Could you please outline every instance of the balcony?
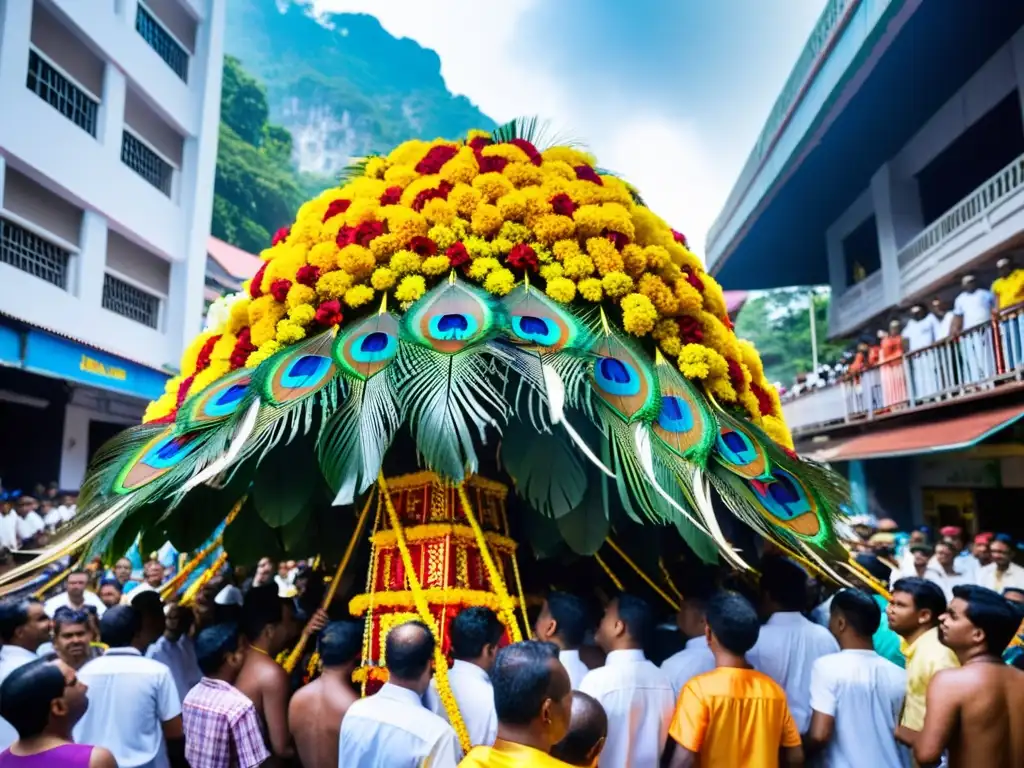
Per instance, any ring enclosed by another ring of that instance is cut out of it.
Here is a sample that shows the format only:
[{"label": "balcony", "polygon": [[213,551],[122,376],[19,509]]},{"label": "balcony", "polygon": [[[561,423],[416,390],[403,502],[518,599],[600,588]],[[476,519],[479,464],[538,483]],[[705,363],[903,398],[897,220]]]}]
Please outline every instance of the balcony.
[{"label": "balcony", "polygon": [[146,42],[182,81],[187,83],[190,56],[186,49],[145,6],[140,3],[137,10],[136,21],[136,30]]},{"label": "balcony", "polygon": [[0,218],[0,263],[6,264],[64,290],[69,288],[69,267],[71,259],[70,252],[41,237],[34,232],[6,218]]},{"label": "balcony", "polygon": [[148,183],[168,197],[171,197],[174,168],[159,154],[131,132],[125,129],[122,140],[121,161]]},{"label": "balcony", "polygon": [[829,336],[843,336],[859,329],[874,317],[887,310],[882,280],[882,273],[880,270],[871,274],[839,296],[830,309]]},{"label": "balcony", "polygon": [[89,93],[70,79],[53,63],[36,50],[30,48],[26,82],[27,88],[77,126],[95,138],[97,134],[97,125],[100,102],[97,97]]}]

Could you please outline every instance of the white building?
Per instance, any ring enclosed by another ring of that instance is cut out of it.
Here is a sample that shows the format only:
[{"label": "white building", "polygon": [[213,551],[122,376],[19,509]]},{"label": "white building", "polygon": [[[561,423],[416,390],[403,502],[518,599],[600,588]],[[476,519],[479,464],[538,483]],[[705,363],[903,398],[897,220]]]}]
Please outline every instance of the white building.
[{"label": "white building", "polygon": [[[145,402],[162,392],[168,367],[176,368],[184,346],[201,326],[218,135],[226,0],[0,0],[0,364],[0,422],[18,425],[25,394],[37,398],[33,424],[50,408],[63,411],[63,434],[58,476],[50,456],[0,455],[0,474],[6,485],[58,479],[63,487],[77,487],[94,444],[117,425],[137,422]],[[39,396],[50,384],[32,385],[36,374],[64,380],[66,398]]]}]

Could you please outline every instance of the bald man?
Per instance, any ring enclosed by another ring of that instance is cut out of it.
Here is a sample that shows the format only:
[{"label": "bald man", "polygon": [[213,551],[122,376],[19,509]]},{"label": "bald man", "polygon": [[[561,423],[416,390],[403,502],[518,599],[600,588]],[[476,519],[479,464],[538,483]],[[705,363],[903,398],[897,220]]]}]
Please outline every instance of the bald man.
[{"label": "bald man", "polygon": [[587,694],[573,690],[572,695],[570,725],[565,737],[552,748],[550,755],[570,765],[591,768],[597,765],[598,759],[607,737],[608,723],[606,712],[598,701]]}]

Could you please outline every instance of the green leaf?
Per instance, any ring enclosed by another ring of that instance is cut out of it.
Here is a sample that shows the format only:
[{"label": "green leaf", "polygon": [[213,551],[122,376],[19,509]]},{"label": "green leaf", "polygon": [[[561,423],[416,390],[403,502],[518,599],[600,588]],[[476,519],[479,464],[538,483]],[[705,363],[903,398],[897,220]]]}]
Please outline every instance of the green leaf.
[{"label": "green leaf", "polygon": [[538,433],[532,426],[519,421],[511,421],[501,443],[501,459],[508,474],[515,479],[515,491],[541,514],[557,519],[568,513],[582,502],[587,486],[587,474],[582,462],[584,461],[560,431],[553,433]]},{"label": "green leaf", "polygon": [[285,554],[279,533],[266,524],[257,511],[251,498],[246,501],[234,522],[225,529],[223,544],[231,562],[236,565],[254,565],[265,555],[279,560]]},{"label": "green leaf", "polygon": [[610,530],[610,522],[606,506],[607,497],[604,479],[592,480],[582,503],[576,508],[556,521],[558,529],[565,541],[573,551],[581,555],[593,555],[601,548]]},{"label": "green leaf", "polygon": [[255,508],[264,522],[272,528],[283,528],[300,515],[323,485],[323,481],[318,470],[313,447],[308,439],[297,438],[287,445],[279,445],[260,464],[253,483],[252,498]]}]

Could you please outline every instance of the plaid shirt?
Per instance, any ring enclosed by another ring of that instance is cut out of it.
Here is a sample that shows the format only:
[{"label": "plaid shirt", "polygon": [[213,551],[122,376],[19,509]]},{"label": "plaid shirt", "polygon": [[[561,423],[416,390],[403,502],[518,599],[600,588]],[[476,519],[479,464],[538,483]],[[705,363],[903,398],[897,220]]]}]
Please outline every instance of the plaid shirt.
[{"label": "plaid shirt", "polygon": [[259,719],[253,703],[235,687],[225,682],[204,677],[187,695],[182,705],[183,724],[186,741],[186,757],[191,768],[256,768],[269,758],[270,754],[265,744]]}]

